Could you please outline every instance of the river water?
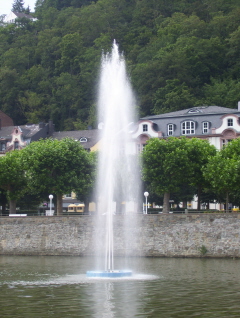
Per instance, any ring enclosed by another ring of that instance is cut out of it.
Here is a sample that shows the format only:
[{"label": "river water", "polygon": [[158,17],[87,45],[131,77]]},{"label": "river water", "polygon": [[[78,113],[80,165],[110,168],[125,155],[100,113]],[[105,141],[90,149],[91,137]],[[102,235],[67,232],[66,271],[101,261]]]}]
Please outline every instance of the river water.
[{"label": "river water", "polygon": [[[195,317],[208,318],[215,317],[219,318],[240,317],[240,260],[226,259],[193,259],[171,258],[136,258],[130,259],[128,266],[133,272],[132,278],[104,279],[86,278],[85,272],[93,269],[93,258],[69,257],[51,257],[41,256],[37,257],[5,256],[0,256],[0,317],[42,318],[49,317],[63,318],[69,317],[123,318],[130,317],[149,317],[178,318]],[[126,260],[120,258],[115,261],[120,270]]]}]

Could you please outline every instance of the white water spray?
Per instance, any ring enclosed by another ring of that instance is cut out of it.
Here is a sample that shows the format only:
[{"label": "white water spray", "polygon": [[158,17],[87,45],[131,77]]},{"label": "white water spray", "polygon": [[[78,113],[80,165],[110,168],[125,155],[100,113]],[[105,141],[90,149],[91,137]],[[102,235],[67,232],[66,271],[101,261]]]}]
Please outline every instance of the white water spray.
[{"label": "white water spray", "polygon": [[[105,229],[105,271],[114,271],[114,258],[113,254],[114,246],[114,241],[113,220],[115,214],[121,214],[125,220],[127,216],[137,212],[137,205],[140,183],[136,167],[137,165],[135,151],[135,145],[132,140],[130,132],[134,121],[134,110],[135,100],[127,74],[125,62],[123,56],[119,53],[117,44],[114,42],[111,53],[105,54],[102,58],[100,82],[99,87],[98,110],[99,127],[102,127],[101,134],[99,156],[97,187],[97,199],[98,203],[97,208],[99,218],[101,223],[100,227]],[[123,243],[124,247],[128,243]]]}]

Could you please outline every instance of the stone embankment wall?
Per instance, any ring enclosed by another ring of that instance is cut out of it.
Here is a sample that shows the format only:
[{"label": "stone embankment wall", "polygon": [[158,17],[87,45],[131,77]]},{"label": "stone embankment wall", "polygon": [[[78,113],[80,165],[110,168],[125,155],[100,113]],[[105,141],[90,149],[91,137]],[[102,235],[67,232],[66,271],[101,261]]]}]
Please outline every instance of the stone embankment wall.
[{"label": "stone embankment wall", "polygon": [[[124,216],[114,216],[114,225],[115,237],[114,241],[115,249],[115,255],[124,255],[125,253],[134,256],[177,257],[200,257],[207,250],[205,256],[214,257],[240,257],[240,214],[236,213],[229,214],[188,214],[133,215],[131,222],[126,222]],[[96,235],[98,244],[104,245],[102,237],[104,231],[103,227],[96,231],[94,224],[96,216],[66,217],[68,216],[54,217],[4,217],[0,218],[0,254],[5,255],[90,255],[94,254],[94,232]],[[127,234],[127,242],[124,243],[123,233]]]}]

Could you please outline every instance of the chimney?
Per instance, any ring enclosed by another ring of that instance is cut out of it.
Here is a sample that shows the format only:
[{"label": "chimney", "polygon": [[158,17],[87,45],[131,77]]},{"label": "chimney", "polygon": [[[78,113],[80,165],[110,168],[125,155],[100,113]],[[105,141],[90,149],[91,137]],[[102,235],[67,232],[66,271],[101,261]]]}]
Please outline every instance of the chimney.
[{"label": "chimney", "polygon": [[238,111],[240,111],[240,101],[238,101]]},{"label": "chimney", "polygon": [[52,136],[54,131],[55,131],[55,128],[52,120],[49,120],[48,125],[48,130],[49,136]]}]

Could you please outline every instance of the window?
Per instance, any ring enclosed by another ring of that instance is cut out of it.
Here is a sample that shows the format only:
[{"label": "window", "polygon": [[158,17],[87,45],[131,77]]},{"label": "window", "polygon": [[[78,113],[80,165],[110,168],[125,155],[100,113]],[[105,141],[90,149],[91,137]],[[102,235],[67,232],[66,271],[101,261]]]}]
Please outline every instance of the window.
[{"label": "window", "polygon": [[71,193],[67,194],[65,194],[65,198],[71,198],[71,196],[72,198]]},{"label": "window", "polygon": [[228,143],[232,141],[232,139],[222,139],[222,147],[226,146]]},{"label": "window", "polygon": [[209,128],[209,122],[203,122],[202,125],[202,130],[203,134],[209,133],[208,132]]},{"label": "window", "polygon": [[14,143],[14,149],[19,149],[19,143],[20,142],[16,141]]},{"label": "window", "polygon": [[233,119],[231,118],[230,117],[227,121],[227,126],[233,126]]},{"label": "window", "polygon": [[149,131],[148,130],[148,125],[147,124],[143,124],[143,132]]},{"label": "window", "polygon": [[193,108],[189,110],[188,113],[198,113],[201,111],[197,108]]},{"label": "window", "polygon": [[0,143],[0,151],[5,151],[6,149],[6,144],[4,143]]},{"label": "window", "polygon": [[167,132],[168,136],[172,136],[173,134],[174,129],[174,125],[172,124],[168,124],[168,131]]},{"label": "window", "polygon": [[145,144],[137,144],[137,152],[140,153],[145,149],[143,148],[147,145]]},{"label": "window", "polygon": [[195,122],[191,121],[186,121],[181,124],[182,135],[186,135],[195,134]]},{"label": "window", "polygon": [[86,137],[82,137],[81,139],[80,137],[80,142],[87,142],[87,138]]}]

